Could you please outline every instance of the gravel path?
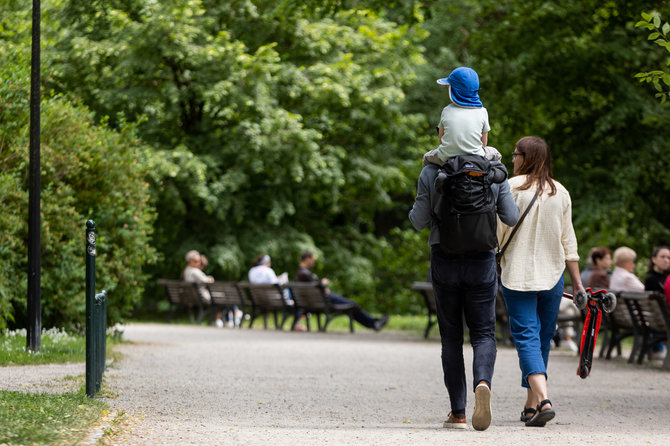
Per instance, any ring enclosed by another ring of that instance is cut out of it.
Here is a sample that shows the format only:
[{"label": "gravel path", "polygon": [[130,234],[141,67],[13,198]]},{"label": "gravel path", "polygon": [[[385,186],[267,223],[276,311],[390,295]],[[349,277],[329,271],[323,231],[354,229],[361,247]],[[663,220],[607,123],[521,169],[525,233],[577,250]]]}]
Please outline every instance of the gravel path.
[{"label": "gravel path", "polygon": [[[492,393],[493,424],[487,431],[441,429],[441,425],[448,412],[448,398],[442,380],[439,341],[423,341],[420,337],[390,332],[375,333],[359,330],[355,333],[296,333],[245,329],[239,330],[199,326],[135,324],[125,327],[125,338],[133,342],[116,347],[124,356],[105,373],[106,402],[123,417],[122,432],[109,441],[115,444],[148,445],[170,444],[233,445],[277,444],[344,445],[424,445],[448,442],[463,445],[486,444],[506,445],[549,444],[670,445],[670,426],[668,422],[670,373],[661,371],[659,365],[631,366],[620,360],[596,360],[592,375],[584,381],[576,376],[577,358],[568,352],[554,351],[550,361],[550,394],[558,417],[544,428],[526,428],[518,419],[526,394],[521,388],[516,352],[509,348],[499,347]],[[470,371],[471,349],[466,348],[465,359]],[[471,397],[467,411],[469,421],[473,410]]]},{"label": "gravel path", "polygon": [[[448,399],[442,381],[439,343],[387,332],[375,333],[360,330],[355,334],[295,333],[244,329],[235,330],[204,327],[157,325],[131,325],[126,328],[126,338],[135,342],[119,348],[125,357],[106,374],[107,385],[119,395],[108,403],[132,417],[131,429],[118,439],[125,444],[351,444],[379,445],[432,444],[449,441],[465,444],[517,445],[522,444],[669,444],[670,374],[653,367],[632,366],[620,361],[597,361],[590,377],[584,381],[576,376],[577,359],[567,352],[555,351],[550,361],[550,391],[558,416],[546,429],[527,429],[517,420],[526,396],[520,387],[516,351],[500,347],[492,395],[493,425],[484,433],[469,429],[460,433],[440,428],[448,410]],[[471,361],[471,349],[465,350],[466,361]]]}]

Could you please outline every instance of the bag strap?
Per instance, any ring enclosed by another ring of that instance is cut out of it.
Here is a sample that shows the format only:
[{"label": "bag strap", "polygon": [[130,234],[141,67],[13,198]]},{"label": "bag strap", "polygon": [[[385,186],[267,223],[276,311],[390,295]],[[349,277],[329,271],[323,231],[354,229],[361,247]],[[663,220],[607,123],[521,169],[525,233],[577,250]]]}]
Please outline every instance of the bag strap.
[{"label": "bag strap", "polygon": [[505,243],[503,247],[498,251],[497,255],[498,259],[502,257],[509,244],[511,240],[515,234],[536,200],[541,190],[538,188],[531,201],[523,213],[514,227],[508,239]]}]

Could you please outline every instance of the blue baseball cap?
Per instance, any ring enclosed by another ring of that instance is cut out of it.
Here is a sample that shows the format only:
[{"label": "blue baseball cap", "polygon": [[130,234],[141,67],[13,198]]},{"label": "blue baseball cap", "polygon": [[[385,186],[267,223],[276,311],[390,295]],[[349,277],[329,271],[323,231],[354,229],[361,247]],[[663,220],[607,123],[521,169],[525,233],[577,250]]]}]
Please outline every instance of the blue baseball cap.
[{"label": "blue baseball cap", "polygon": [[455,104],[467,107],[484,107],[478,95],[479,87],[479,79],[477,73],[473,69],[466,67],[460,67],[453,70],[447,78],[438,79],[437,83],[441,85],[450,85],[450,95],[451,99]]}]

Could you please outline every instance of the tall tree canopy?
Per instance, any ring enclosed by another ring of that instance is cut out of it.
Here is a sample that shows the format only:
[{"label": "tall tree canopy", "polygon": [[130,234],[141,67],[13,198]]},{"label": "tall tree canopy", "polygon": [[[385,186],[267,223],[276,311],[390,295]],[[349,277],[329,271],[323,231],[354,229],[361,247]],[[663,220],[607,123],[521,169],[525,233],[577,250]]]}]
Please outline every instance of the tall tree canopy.
[{"label": "tall tree canopy", "polygon": [[[421,166],[420,155],[437,144],[434,126],[448,99],[445,90],[434,83],[460,64],[475,67],[481,78],[481,95],[493,125],[488,141],[508,158],[517,139],[530,133],[546,138],[552,149],[555,175],[572,193],[574,222],[583,255],[594,245],[630,245],[644,257],[656,243],[670,243],[670,211],[666,205],[670,190],[669,109],[656,100],[654,88],[640,83],[634,75],[667,66],[667,50],[647,40],[648,31],[635,26],[643,12],[669,16],[668,2],[497,0],[455,0],[447,2],[412,2],[368,0],[234,0],[226,2],[211,0],[45,0],[44,84],[47,92],[83,102],[100,122],[120,131],[130,122],[150,151],[139,161],[146,170],[157,215],[152,242],[163,260],[146,267],[151,276],[178,276],[186,250],[196,248],[209,255],[217,279],[243,279],[252,259],[261,252],[271,253],[276,270],[294,272],[299,252],[307,248],[323,254],[319,272],[335,279],[334,286],[374,309],[393,312],[416,311],[421,305],[407,288],[410,282],[424,277],[427,267],[427,232],[416,233],[406,221]],[[23,2],[9,1],[0,6],[0,40],[28,42],[29,12]]]},{"label": "tall tree canopy", "polygon": [[627,243],[647,255],[652,245],[670,242],[670,209],[667,205],[670,188],[668,140],[670,136],[670,112],[653,98],[653,92],[634,77],[643,67],[656,66],[667,57],[664,49],[647,42],[647,36],[634,26],[643,9],[669,11],[667,2],[633,3],[625,0],[606,2],[574,0],[560,1],[465,1],[435,3],[424,26],[432,32],[425,44],[428,52],[436,55],[431,61],[444,72],[456,61],[473,65],[480,74],[483,100],[491,119],[489,143],[508,155],[519,137],[533,133],[546,139],[552,149],[555,176],[569,188],[574,202],[573,217],[583,255],[594,245],[602,244],[614,247]]},{"label": "tall tree canopy", "polygon": [[425,117],[406,112],[406,91],[417,78],[416,69],[424,63],[420,43],[426,34],[418,27],[397,24],[372,10],[329,8],[308,11],[296,2],[277,2],[141,1],[98,1],[93,6],[66,2],[62,30],[48,63],[54,68],[49,88],[79,96],[101,117],[138,122],[139,135],[161,154],[151,169],[158,214],[154,243],[164,255],[163,274],[178,274],[185,250],[196,248],[209,254],[219,278],[241,279],[257,254],[270,251],[276,266],[293,272],[302,249],[326,252],[330,267],[346,280],[345,289],[375,297],[378,274],[373,262],[387,243],[384,237],[393,226],[404,221],[424,144],[416,142]]}]

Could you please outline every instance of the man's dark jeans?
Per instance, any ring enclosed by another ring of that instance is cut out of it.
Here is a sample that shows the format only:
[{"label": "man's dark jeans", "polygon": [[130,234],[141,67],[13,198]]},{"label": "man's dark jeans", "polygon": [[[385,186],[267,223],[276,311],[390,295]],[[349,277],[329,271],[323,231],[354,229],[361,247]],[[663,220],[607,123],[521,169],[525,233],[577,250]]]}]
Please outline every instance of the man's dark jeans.
[{"label": "man's dark jeans", "polygon": [[444,374],[444,381],[449,394],[452,414],[464,414],[466,406],[466,392],[465,369],[463,355],[463,343],[464,339],[463,314],[469,330],[471,343],[473,347],[473,390],[479,382],[484,381],[491,387],[491,383],[497,352],[495,336],[495,302],[497,290],[497,279],[495,257],[493,251],[479,254],[467,255],[446,255],[437,244],[431,248],[431,275],[436,298],[437,316],[442,346],[442,363]]}]

